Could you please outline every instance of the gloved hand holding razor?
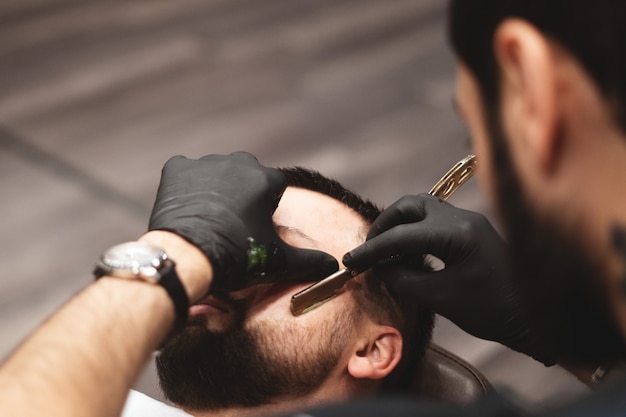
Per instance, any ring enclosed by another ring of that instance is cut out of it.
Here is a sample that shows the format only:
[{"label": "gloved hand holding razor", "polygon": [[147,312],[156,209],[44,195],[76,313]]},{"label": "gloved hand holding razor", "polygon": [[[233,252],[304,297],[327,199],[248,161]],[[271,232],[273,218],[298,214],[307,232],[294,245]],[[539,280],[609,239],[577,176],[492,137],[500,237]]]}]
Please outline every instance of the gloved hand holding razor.
[{"label": "gloved hand holding razor", "polygon": [[[347,268],[294,296],[291,307],[295,314],[302,314],[322,302],[323,296],[333,296],[328,290],[338,286],[360,272],[373,268],[394,295],[422,305],[448,318],[468,333],[481,338],[499,342],[549,365],[555,364],[555,358],[535,339],[518,303],[518,289],[514,281],[506,245],[485,217],[477,213],[456,208],[444,201],[475,172],[476,159],[469,157],[456,164],[428,194],[404,197],[385,210],[373,224],[364,244],[346,254],[343,261]],[[419,257],[426,254],[434,255],[445,263],[443,270],[428,272],[412,268],[401,260]],[[398,262],[388,262],[394,258]]]}]

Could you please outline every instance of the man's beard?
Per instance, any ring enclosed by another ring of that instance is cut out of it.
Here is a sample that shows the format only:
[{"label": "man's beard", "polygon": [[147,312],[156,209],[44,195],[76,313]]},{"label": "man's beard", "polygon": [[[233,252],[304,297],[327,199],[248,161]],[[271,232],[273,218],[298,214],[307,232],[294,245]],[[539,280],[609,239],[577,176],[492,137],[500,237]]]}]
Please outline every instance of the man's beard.
[{"label": "man's beard", "polygon": [[253,407],[271,403],[277,400],[305,395],[319,387],[339,361],[352,319],[350,314],[342,319],[325,321],[322,329],[304,331],[292,323],[280,323],[268,321],[250,328],[245,328],[242,312],[239,308],[234,324],[224,332],[216,333],[208,330],[205,321],[207,317],[193,317],[185,330],[168,341],[156,359],[161,388],[169,401],[188,410],[199,411],[212,411],[235,407]]},{"label": "man's beard", "polygon": [[[584,244],[583,225],[576,223],[573,218],[566,218],[570,214],[567,207],[561,207],[562,211],[553,210],[552,215],[540,215],[533,209],[529,198],[525,196],[511,157],[501,126],[493,113],[489,129],[495,177],[495,191],[498,209],[508,236],[517,283],[520,287],[522,306],[529,319],[533,333],[547,352],[557,360],[596,366],[626,358],[626,348],[619,331],[609,311],[603,287],[603,269]],[[582,198],[586,196],[573,195],[571,199]]]}]

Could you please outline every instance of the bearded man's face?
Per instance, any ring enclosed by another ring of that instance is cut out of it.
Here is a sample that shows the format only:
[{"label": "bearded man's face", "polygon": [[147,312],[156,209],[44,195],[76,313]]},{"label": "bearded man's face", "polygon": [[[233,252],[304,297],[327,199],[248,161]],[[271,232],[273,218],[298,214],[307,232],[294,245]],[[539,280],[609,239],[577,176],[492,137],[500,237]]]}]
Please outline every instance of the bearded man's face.
[{"label": "bearded man's face", "polygon": [[[189,324],[183,332],[167,342],[157,359],[157,367],[162,388],[168,400],[187,410],[218,410],[233,407],[252,407],[271,403],[279,399],[298,397],[312,392],[321,385],[340,361],[349,340],[356,332],[354,324],[360,314],[350,290],[346,290],[330,301],[302,316],[294,317],[290,310],[291,296],[310,285],[287,283],[259,285],[229,294],[213,294],[191,307]],[[322,194],[288,186],[274,215],[274,220],[280,237],[293,246],[322,250],[338,258],[364,241],[368,225],[357,213],[340,202]]]},{"label": "bearded man's face", "polygon": [[[250,407],[266,404],[277,398],[307,394],[319,386],[338,362],[352,324],[350,315],[329,318],[315,327],[305,326],[290,319],[280,320],[250,321],[246,320],[250,300],[255,297],[251,292],[264,292],[280,303],[304,286],[281,288],[274,286],[264,286],[248,290],[245,298],[206,298],[203,312],[191,317],[188,327],[165,345],[156,361],[162,390],[169,400],[190,410],[215,410],[233,407]],[[227,325],[218,330],[205,310],[221,308],[220,314],[232,315]],[[282,294],[277,297],[277,290]]]}]

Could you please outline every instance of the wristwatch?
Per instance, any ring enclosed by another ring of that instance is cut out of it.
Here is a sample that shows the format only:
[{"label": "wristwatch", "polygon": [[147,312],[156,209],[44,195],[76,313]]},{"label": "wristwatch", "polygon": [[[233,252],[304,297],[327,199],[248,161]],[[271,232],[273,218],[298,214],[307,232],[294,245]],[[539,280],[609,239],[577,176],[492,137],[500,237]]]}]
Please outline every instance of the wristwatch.
[{"label": "wristwatch", "polygon": [[176,315],[174,330],[182,329],[186,324],[189,305],[188,297],[175,269],[175,264],[162,249],[150,243],[134,241],[116,245],[106,250],[101,256],[95,268],[94,273],[96,279],[106,276],[143,281],[150,284],[162,286],[167,292],[174,304]]}]

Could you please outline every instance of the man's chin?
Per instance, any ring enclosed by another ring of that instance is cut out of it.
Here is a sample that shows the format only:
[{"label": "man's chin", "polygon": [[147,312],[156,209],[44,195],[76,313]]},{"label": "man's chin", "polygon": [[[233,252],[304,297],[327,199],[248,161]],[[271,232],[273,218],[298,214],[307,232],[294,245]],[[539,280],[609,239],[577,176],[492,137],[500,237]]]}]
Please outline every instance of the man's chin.
[{"label": "man's chin", "polygon": [[222,319],[211,315],[196,315],[191,317],[185,329],[166,342],[156,360],[157,369],[162,390],[168,400],[184,408],[196,410],[217,410],[239,403],[239,398],[232,398],[233,393],[226,387],[235,386],[235,394],[237,394],[235,380],[243,377],[238,365],[238,358],[250,356],[248,349],[252,343],[235,325],[231,326]]}]

